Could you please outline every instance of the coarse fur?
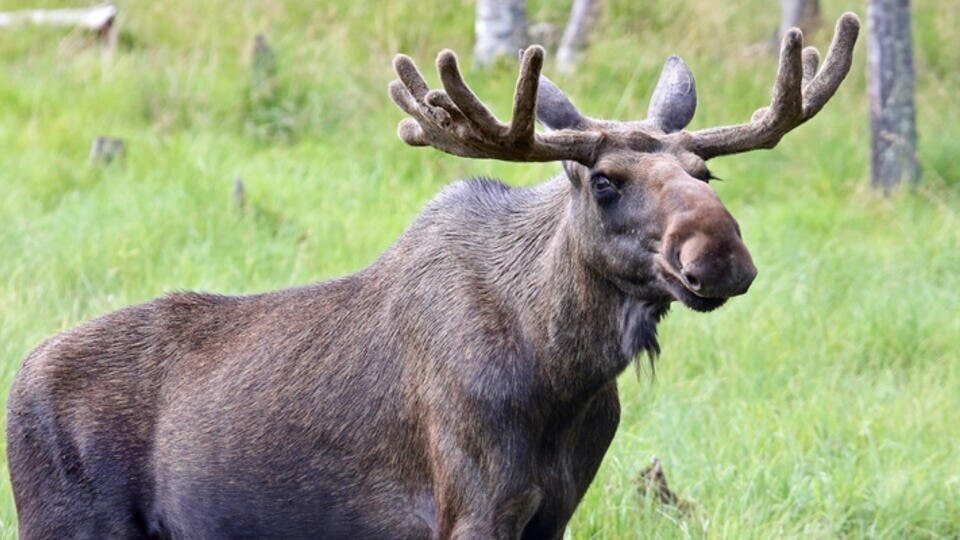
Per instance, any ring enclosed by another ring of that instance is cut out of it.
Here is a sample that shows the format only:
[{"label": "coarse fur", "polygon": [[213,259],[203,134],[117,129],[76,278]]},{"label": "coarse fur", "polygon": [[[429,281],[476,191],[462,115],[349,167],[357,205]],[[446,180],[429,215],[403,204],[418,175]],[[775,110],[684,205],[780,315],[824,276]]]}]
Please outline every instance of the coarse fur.
[{"label": "coarse fur", "polygon": [[[391,97],[413,117],[401,123],[400,136],[412,144],[430,144],[459,155],[513,159],[563,159],[563,174],[535,187],[519,189],[486,178],[456,182],[433,199],[400,238],[368,268],[337,280],[242,298],[181,292],[101,317],[49,339],[28,355],[17,375],[8,400],[8,461],[21,538],[559,538],[587,489],[616,430],[620,412],[616,378],[639,353],[657,354],[656,325],[673,300],[705,312],[746,291],[757,274],[738,227],[709,185],[705,158],[685,143],[692,135],[682,130],[696,105],[692,75],[677,57],[667,63],[647,122],[617,122],[589,120],[549,81],[539,77],[542,49],[524,53],[512,126],[500,126],[461,80],[452,53],[442,53],[439,63],[446,92],[429,91],[410,60],[399,57]],[[709,153],[725,149],[715,132],[708,132]],[[533,112],[551,132],[534,135]],[[740,137],[725,152],[741,152],[750,141]]]},{"label": "coarse fur", "polygon": [[[94,320],[47,341],[26,359],[11,395],[9,414],[10,465],[23,537],[315,537],[415,538],[478,531],[524,531],[525,538],[558,537],[593,475],[617,425],[619,409],[614,378],[640,349],[655,348],[654,322],[666,305],[647,305],[576,264],[575,246],[564,227],[570,212],[569,181],[560,177],[536,188],[516,189],[488,179],[459,182],[442,192],[380,260],[358,274],[316,285],[242,298],[180,292]],[[470,523],[456,520],[468,507],[476,517]],[[501,510],[506,503],[519,508],[512,517]]]}]

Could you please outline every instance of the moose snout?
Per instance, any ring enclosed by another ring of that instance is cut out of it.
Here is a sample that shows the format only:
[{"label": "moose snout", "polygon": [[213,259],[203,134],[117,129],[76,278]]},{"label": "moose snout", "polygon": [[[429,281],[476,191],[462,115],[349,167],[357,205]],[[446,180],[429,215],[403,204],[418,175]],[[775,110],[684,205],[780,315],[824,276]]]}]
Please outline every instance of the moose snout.
[{"label": "moose snout", "polygon": [[725,298],[745,294],[758,273],[749,252],[736,231],[735,225],[727,227],[700,227],[691,234],[675,235],[673,245],[667,247],[673,255],[670,262],[674,275],[681,281],[685,288],[698,296],[709,298]]},{"label": "moose snout", "polygon": [[681,262],[680,277],[685,287],[699,296],[711,298],[726,298],[746,293],[757,274],[757,270],[748,252],[745,248],[741,250],[735,250],[725,253],[707,253],[685,263]]}]

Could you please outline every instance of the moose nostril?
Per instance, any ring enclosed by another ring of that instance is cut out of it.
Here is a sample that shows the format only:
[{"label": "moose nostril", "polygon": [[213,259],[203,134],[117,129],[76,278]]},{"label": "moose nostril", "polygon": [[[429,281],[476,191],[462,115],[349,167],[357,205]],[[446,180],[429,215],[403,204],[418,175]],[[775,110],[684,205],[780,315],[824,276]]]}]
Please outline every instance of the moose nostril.
[{"label": "moose nostril", "polygon": [[681,274],[686,284],[691,290],[696,291],[700,290],[701,284],[698,278],[693,274],[686,270],[682,270]]}]

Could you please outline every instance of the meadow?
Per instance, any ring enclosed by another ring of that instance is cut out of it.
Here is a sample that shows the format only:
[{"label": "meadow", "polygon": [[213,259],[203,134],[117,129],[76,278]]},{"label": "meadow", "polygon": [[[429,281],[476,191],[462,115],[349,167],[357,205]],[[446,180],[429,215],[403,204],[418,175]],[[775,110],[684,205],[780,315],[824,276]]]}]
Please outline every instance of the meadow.
[{"label": "meadow", "polygon": [[[560,172],[558,164],[511,164],[466,160],[405,146],[394,133],[402,116],[386,95],[391,56],[400,50],[416,58],[433,84],[432,58],[444,46],[470,59],[474,5],[467,1],[375,2],[167,1],[120,1],[121,31],[117,53],[106,59],[91,38],[73,30],[39,28],[0,29],[0,397],[4,402],[17,367],[27,352],[47,336],[105,312],[181,289],[243,294],[313,282],[359,270],[391,244],[434,193],[457,177],[496,175],[514,185],[530,185]],[[711,161],[715,189],[739,222],[760,273],[749,294],[706,316],[676,305],[660,329],[663,351],[654,376],[643,366],[622,375],[623,421],[600,472],[570,525],[569,538],[765,538],[776,537],[955,538],[960,536],[960,141],[960,3],[916,0],[913,4],[921,184],[885,196],[869,188],[869,138],[865,82],[866,37],[862,33],[850,77],[818,117],[788,135],[776,149]],[[551,75],[587,115],[621,119],[642,118],[661,63],[671,52],[683,56],[697,77],[700,103],[692,128],[741,122],[768,100],[777,60],[757,44],[769,39],[778,22],[779,8],[761,0],[720,3],[703,0],[609,0],[591,47],[574,75]],[[636,477],[655,454],[662,460],[671,486],[695,508],[684,514],[638,494]],[[466,77],[501,117],[507,116],[516,68],[508,63]],[[276,74],[265,91],[253,81],[248,49],[255,33],[264,32],[276,55]],[[850,9],[865,18],[863,2],[823,0],[824,26],[806,39],[825,51],[837,15]],[[108,165],[88,163],[91,140],[102,135],[124,138],[127,156]],[[0,538],[14,538],[17,524],[5,466],[0,461]],[[570,3],[528,1],[530,19],[563,24]],[[245,185],[245,203],[238,208],[231,191],[237,178]],[[0,10],[24,8],[24,0],[0,0]],[[67,1],[35,0],[28,7],[67,6]]]}]

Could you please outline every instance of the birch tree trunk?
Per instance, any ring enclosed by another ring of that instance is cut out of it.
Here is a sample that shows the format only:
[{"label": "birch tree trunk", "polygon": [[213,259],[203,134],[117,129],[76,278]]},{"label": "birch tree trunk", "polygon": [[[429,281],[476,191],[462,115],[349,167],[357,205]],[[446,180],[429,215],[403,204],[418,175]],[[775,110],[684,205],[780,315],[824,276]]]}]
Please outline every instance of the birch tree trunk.
[{"label": "birch tree trunk", "polygon": [[778,41],[782,38],[786,31],[793,27],[798,27],[805,35],[809,35],[820,23],[820,13],[819,0],[781,0],[781,22],[778,34]]},{"label": "birch tree trunk", "polygon": [[526,23],[525,0],[477,0],[475,27],[476,38],[474,50],[474,59],[475,65],[480,67],[488,65],[502,57],[516,58],[519,50],[526,45]]},{"label": "birch tree trunk", "polygon": [[574,0],[571,9],[571,14],[558,47],[556,59],[558,70],[564,72],[570,72],[575,68],[576,58],[585,47],[591,30],[594,26],[602,8],[602,0]]},{"label": "birch tree trunk", "polygon": [[916,157],[917,136],[915,122],[914,91],[914,77],[909,0],[869,0],[867,9],[868,47],[867,53],[868,87],[871,133],[871,184],[887,193],[903,182],[914,183],[919,182],[919,169]]}]

